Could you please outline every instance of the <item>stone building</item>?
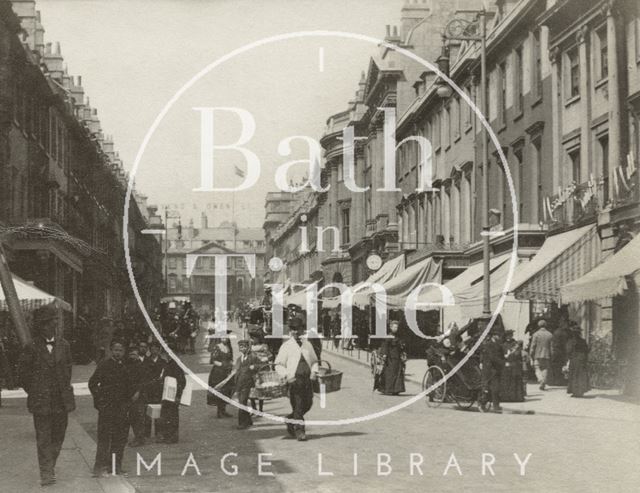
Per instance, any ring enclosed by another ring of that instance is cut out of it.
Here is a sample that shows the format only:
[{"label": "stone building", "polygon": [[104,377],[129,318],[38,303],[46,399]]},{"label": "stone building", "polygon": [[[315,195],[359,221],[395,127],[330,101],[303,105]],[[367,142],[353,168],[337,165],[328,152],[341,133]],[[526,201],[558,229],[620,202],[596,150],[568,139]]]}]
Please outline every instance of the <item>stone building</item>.
[{"label": "stone building", "polygon": [[[640,180],[637,165],[640,154],[640,5],[633,1],[563,1],[549,2],[537,21],[549,30],[549,55],[551,63],[552,115],[553,189],[558,191],[550,199],[555,216],[550,230],[567,230],[583,224],[591,225],[596,248],[589,267],[610,258],[634,235],[640,233]],[[640,324],[637,282],[627,281],[627,289],[616,296],[605,298],[584,295],[579,302],[569,304],[569,309],[581,319],[591,348],[591,361],[598,384],[610,384],[622,375],[621,368],[629,365],[638,371]]]},{"label": "stone building", "polygon": [[[640,341],[638,283],[627,277],[620,293],[568,301],[561,297],[562,288],[580,279],[620,250],[640,231],[638,162],[640,158],[640,8],[635,1],[572,0],[498,0],[487,5],[487,119],[500,144],[490,143],[487,171],[483,169],[481,122],[459,92],[446,90],[434,72],[384,47],[372,58],[347,109],[329,117],[321,143],[325,151],[324,184],[332,186],[328,192],[306,194],[290,218],[278,220],[292,231],[300,216],[337,229],[340,248],[331,252],[332,239],[326,236],[317,255],[325,282],[341,279],[354,285],[369,275],[364,259],[373,251],[386,260],[402,254],[408,267],[430,257],[441,263],[443,283],[469,270],[481,274],[483,217],[481,175],[488,173],[492,261],[506,258],[517,240],[517,266],[508,294],[519,315],[509,320],[520,337],[529,320],[545,316],[556,326],[571,319],[578,322],[593,350],[591,360],[594,382],[600,385],[620,384],[626,366],[639,369]],[[482,2],[406,2],[402,10],[402,28],[388,27],[385,41],[406,49],[440,66],[474,104],[480,106],[480,42],[439,38],[448,22],[457,17],[473,23],[474,15],[453,10],[481,8]],[[384,115],[395,111],[395,174],[398,190],[381,192],[384,176]],[[425,161],[415,137],[426,137],[431,144],[428,154],[433,166],[433,190],[417,190]],[[493,282],[494,270],[505,278],[503,266],[492,265],[492,307],[500,294],[501,285]],[[347,179],[370,190],[353,193],[346,185]],[[348,176],[345,156],[355,164],[354,177]],[[270,237],[275,246],[288,236]],[[293,240],[287,248],[290,256],[297,244]]]},{"label": "stone building", "polygon": [[[96,109],[92,108],[82,86],[81,78],[67,74],[59,44],[44,43],[44,31],[34,1],[0,1],[0,86],[2,90],[0,101],[0,223],[13,231],[4,237],[11,271],[71,304],[72,313],[67,314],[66,327],[73,327],[78,314],[93,322],[103,317],[119,319],[137,309],[124,261],[122,225],[128,177],[109,137],[103,135]],[[148,210],[145,196],[133,190],[129,211],[129,245],[134,272],[143,301],[151,306],[158,302],[161,286],[160,245],[156,238],[142,234],[154,214],[154,209]]]},{"label": "stone building", "polygon": [[[227,268],[227,288],[228,298],[227,305],[234,309],[238,304],[262,298],[265,272],[265,248],[264,231],[260,228],[242,228],[233,223],[224,222],[217,226],[209,226],[206,214],[202,213],[200,227],[195,227],[192,220],[187,227],[174,222],[168,229],[167,240],[162,249],[166,249],[166,292],[169,297],[182,297],[189,298],[196,309],[202,313],[210,313],[213,309],[215,285],[215,259],[210,255],[233,254],[255,255],[256,269],[255,276],[252,277],[244,258],[229,258]],[[187,255],[205,255],[198,258],[192,271],[188,272]]]}]

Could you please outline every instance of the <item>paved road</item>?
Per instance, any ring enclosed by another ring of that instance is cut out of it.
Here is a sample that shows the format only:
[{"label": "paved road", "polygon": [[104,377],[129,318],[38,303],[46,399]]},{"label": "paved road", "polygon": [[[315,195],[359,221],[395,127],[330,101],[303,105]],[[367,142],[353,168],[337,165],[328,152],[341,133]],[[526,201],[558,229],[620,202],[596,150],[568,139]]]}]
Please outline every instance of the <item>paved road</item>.
[{"label": "paved road", "polygon": [[[368,491],[408,491],[427,488],[438,491],[540,491],[569,492],[636,491],[640,480],[637,464],[640,453],[638,424],[583,418],[516,415],[498,415],[459,411],[450,408],[428,409],[422,401],[387,416],[372,421],[344,426],[313,426],[308,429],[309,442],[301,443],[285,437],[283,425],[262,417],[251,430],[243,431],[233,429],[237,419],[215,419],[215,409],[205,405],[205,391],[195,391],[193,406],[181,409],[180,443],[176,445],[150,444],[137,449],[127,449],[125,461],[131,474],[129,480],[140,492],[164,491],[168,492],[253,491],[267,492],[298,491],[337,492],[362,488]],[[326,407],[321,409],[318,396],[307,418],[316,420],[343,419],[382,410],[403,401],[406,397],[384,396],[371,392],[371,379],[366,367],[328,354],[328,362],[344,372],[342,391],[326,395]],[[95,414],[89,397],[79,397],[76,417],[91,436],[95,436]],[[136,477],[136,451],[148,464],[161,452],[161,475],[143,470]],[[184,361],[197,373],[208,372],[208,354],[185,357]],[[266,403],[265,411],[284,416],[290,409],[285,398]],[[201,475],[191,466],[181,475],[191,453]],[[515,454],[522,462],[530,454],[523,476]],[[226,461],[227,476],[221,466],[221,458],[230,453]],[[420,389],[409,384],[407,394],[413,394]],[[357,458],[357,473],[353,470],[355,454]],[[258,474],[261,460],[263,473],[271,476]],[[323,471],[319,470],[320,455]]]}]

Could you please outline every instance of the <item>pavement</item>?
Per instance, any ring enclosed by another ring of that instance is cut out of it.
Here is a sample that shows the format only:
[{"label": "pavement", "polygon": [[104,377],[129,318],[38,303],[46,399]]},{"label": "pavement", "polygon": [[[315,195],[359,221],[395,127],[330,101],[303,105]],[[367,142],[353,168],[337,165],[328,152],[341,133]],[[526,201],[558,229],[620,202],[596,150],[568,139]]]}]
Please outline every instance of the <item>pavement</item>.
[{"label": "pavement", "polygon": [[[593,389],[582,398],[573,398],[566,393],[566,387],[559,387],[549,386],[546,391],[541,391],[537,383],[528,383],[527,388],[527,395],[525,401],[520,403],[506,403],[502,405],[506,412],[542,414],[542,415],[604,419],[625,422],[640,422],[640,403],[620,394],[618,390]],[[339,358],[370,367],[370,355],[368,351],[355,349],[350,351],[346,350],[341,347],[335,348],[333,341],[323,341],[323,351],[333,354]],[[420,359],[408,359],[406,366],[406,380],[422,386],[422,380],[427,368],[426,360]]]},{"label": "pavement", "polygon": [[[76,411],[70,415],[69,429],[58,467],[58,484],[47,491],[118,492],[245,492],[276,493],[292,491],[328,493],[359,489],[371,492],[400,492],[430,489],[442,492],[477,491],[534,492],[635,492],[640,481],[637,465],[640,455],[640,421],[615,409],[630,409],[629,404],[599,395],[591,399],[573,400],[560,389],[530,396],[522,405],[536,413],[481,414],[476,411],[461,411],[450,405],[429,409],[422,398],[407,406],[408,400],[420,393],[425,361],[409,360],[405,395],[385,396],[371,391],[372,380],[365,354],[354,357],[325,347],[322,358],[343,372],[342,390],[324,395],[324,404],[317,393],[307,419],[326,422],[307,426],[308,443],[301,443],[287,437],[283,425],[267,417],[258,418],[250,430],[236,431],[236,410],[229,405],[233,418],[217,419],[215,408],[206,405],[206,391],[195,386],[192,405],[180,408],[180,443],[173,445],[153,443],[125,451],[124,463],[130,474],[127,480],[119,477],[97,480],[89,477],[95,451],[96,415],[90,395],[78,395]],[[0,464],[3,481],[0,491],[39,491],[33,427],[22,397],[3,399],[0,415],[1,435]],[[209,369],[207,352],[202,349],[195,355],[186,355],[181,358],[199,377],[206,378]],[[287,398],[265,402],[265,411],[275,416],[287,415],[290,408]],[[80,384],[92,373],[92,365],[74,368],[74,382]],[[150,464],[156,458],[161,469],[146,470],[140,461]]]},{"label": "pavement", "polygon": [[[4,398],[0,410],[1,441],[0,454],[0,465],[2,484],[0,491],[29,493],[45,491],[40,485],[33,422],[31,415],[27,412],[25,398]],[[76,412],[69,414],[69,422],[65,439],[57,465],[56,470],[58,483],[45,489],[49,492],[118,493],[131,493],[135,491],[131,484],[119,476],[98,479],[91,476],[96,447],[95,442],[78,422]]]}]

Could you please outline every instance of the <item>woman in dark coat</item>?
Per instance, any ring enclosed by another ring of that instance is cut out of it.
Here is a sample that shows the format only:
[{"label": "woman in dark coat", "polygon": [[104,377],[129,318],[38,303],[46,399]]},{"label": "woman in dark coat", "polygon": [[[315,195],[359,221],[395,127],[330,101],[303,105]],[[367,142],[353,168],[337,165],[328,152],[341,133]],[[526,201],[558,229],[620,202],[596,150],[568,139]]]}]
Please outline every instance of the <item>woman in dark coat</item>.
[{"label": "woman in dark coat", "polygon": [[383,368],[381,377],[378,383],[377,390],[388,395],[397,395],[405,390],[404,376],[405,372],[406,355],[404,343],[399,339],[397,334],[399,325],[397,321],[391,321],[389,329],[393,338],[389,339],[385,339],[380,348],[380,355],[383,361]]},{"label": "woman in dark coat", "polygon": [[590,388],[589,384],[588,365],[588,355],[589,349],[585,340],[582,336],[580,327],[577,324],[571,327],[572,335],[567,345],[567,350],[569,370],[567,393],[572,394],[573,397],[582,397]]},{"label": "woman in dark coat", "polygon": [[519,343],[513,337],[513,331],[509,330],[505,332],[505,340],[503,343],[503,349],[505,356],[505,363],[501,379],[501,402],[520,402],[524,401],[524,396],[522,362],[522,354]]},{"label": "woman in dark coat", "polygon": [[[228,339],[211,339],[210,347],[212,368],[208,380],[208,385],[213,388],[228,377],[232,370],[233,364],[233,354]],[[222,399],[211,392],[207,392],[207,404],[217,406],[217,418],[230,417],[231,415],[226,412],[226,402]],[[233,383],[230,379],[222,388],[216,390],[228,397],[232,394]]]}]

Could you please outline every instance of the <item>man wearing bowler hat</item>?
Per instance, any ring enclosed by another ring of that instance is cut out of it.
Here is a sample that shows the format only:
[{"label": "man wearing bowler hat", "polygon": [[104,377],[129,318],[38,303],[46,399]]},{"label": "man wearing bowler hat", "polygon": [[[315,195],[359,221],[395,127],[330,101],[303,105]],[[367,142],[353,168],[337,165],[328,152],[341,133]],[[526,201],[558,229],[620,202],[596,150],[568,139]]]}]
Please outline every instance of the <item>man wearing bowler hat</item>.
[{"label": "man wearing bowler hat", "polygon": [[27,404],[28,409],[33,415],[36,438],[41,484],[45,486],[56,482],[55,467],[65,436],[68,420],[68,413],[75,409],[75,401],[71,383],[72,361],[69,342],[56,336],[57,310],[51,306],[45,306],[34,312],[34,341],[23,349],[19,364],[19,373],[22,386],[28,395]]},{"label": "man wearing bowler hat", "polygon": [[[289,324],[291,336],[281,347],[275,361],[276,369],[280,375],[286,378],[289,385],[289,394],[292,411],[286,418],[304,422],[304,415],[312,408],[313,396],[312,380],[316,377],[318,364],[318,360],[313,347],[308,340],[301,338],[306,329],[303,320],[298,317],[293,317]],[[287,430],[290,436],[296,437],[298,441],[305,441],[306,437],[304,424],[300,423],[295,424],[287,423]]]}]

